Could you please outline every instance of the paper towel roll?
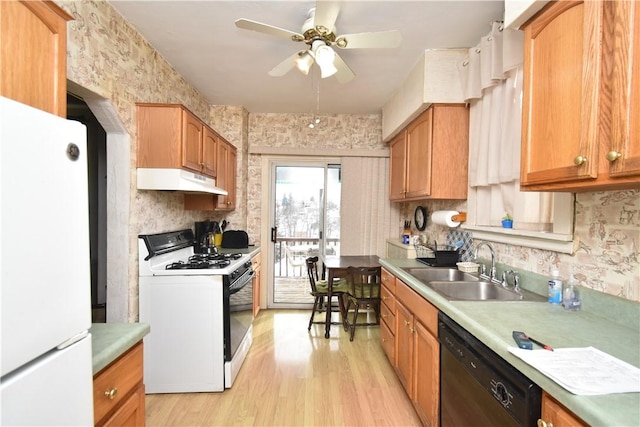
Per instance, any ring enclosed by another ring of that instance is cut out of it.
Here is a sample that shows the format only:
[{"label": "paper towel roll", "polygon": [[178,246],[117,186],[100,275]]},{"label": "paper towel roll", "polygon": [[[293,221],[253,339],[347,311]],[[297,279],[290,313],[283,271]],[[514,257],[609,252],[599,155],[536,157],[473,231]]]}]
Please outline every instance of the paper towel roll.
[{"label": "paper towel roll", "polygon": [[431,216],[432,223],[449,227],[454,228],[459,226],[460,222],[452,220],[454,216],[460,213],[457,211],[434,211]]}]

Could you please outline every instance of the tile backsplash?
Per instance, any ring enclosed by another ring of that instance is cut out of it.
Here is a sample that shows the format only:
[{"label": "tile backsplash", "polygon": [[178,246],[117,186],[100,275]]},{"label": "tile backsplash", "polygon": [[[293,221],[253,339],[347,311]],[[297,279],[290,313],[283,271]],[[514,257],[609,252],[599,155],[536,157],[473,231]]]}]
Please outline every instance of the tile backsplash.
[{"label": "tile backsplash", "polygon": [[[499,262],[520,269],[547,276],[553,268],[557,268],[563,277],[573,276],[581,286],[634,301],[640,301],[640,189],[614,191],[583,193],[576,194],[575,230],[574,235],[581,241],[578,250],[572,255],[537,249],[497,243],[493,243]],[[447,209],[465,211],[466,203],[458,201],[423,202],[404,203],[401,218],[411,219],[416,206],[421,205],[426,206],[429,211]],[[424,233],[429,236],[429,240],[438,239],[444,241],[449,228],[429,224]]]}]

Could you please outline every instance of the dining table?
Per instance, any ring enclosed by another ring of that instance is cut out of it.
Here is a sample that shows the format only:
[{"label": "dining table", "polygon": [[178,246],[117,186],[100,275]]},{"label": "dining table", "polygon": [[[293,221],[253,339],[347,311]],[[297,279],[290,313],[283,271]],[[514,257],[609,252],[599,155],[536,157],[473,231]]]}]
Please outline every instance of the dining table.
[{"label": "dining table", "polygon": [[379,258],[377,255],[357,255],[353,256],[331,255],[323,255],[321,257],[323,264],[323,276],[326,270],[327,279],[328,299],[329,303],[326,305],[325,338],[330,338],[331,316],[331,304],[333,281],[334,277],[344,277],[347,273],[349,267],[380,267]]}]

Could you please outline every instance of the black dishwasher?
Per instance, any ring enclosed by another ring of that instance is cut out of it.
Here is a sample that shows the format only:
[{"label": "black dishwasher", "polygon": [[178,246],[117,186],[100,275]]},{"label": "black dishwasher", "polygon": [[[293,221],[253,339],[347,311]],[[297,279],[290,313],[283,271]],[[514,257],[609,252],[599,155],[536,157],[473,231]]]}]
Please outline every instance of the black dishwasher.
[{"label": "black dishwasher", "polygon": [[541,404],[541,388],[509,364],[467,331],[447,316],[440,312],[439,317],[440,365],[441,369],[440,388],[440,425],[444,427],[453,426],[535,426],[540,416]]}]

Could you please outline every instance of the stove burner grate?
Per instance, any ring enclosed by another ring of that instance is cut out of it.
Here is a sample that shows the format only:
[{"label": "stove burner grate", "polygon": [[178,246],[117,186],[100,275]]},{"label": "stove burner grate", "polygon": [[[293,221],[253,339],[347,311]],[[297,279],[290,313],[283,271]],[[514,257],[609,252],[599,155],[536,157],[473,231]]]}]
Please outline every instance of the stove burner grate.
[{"label": "stove burner grate", "polygon": [[242,257],[242,254],[238,253],[230,254],[206,254],[203,253],[199,254],[195,254],[189,257],[189,261],[197,260],[198,261],[202,260],[203,261],[208,261],[231,260],[236,260]]},{"label": "stove burner grate", "polygon": [[171,263],[165,266],[166,270],[185,269],[210,269],[223,268],[230,265],[231,261],[228,259],[208,260],[196,259],[191,259],[194,257],[190,257],[187,262],[180,261]]}]

